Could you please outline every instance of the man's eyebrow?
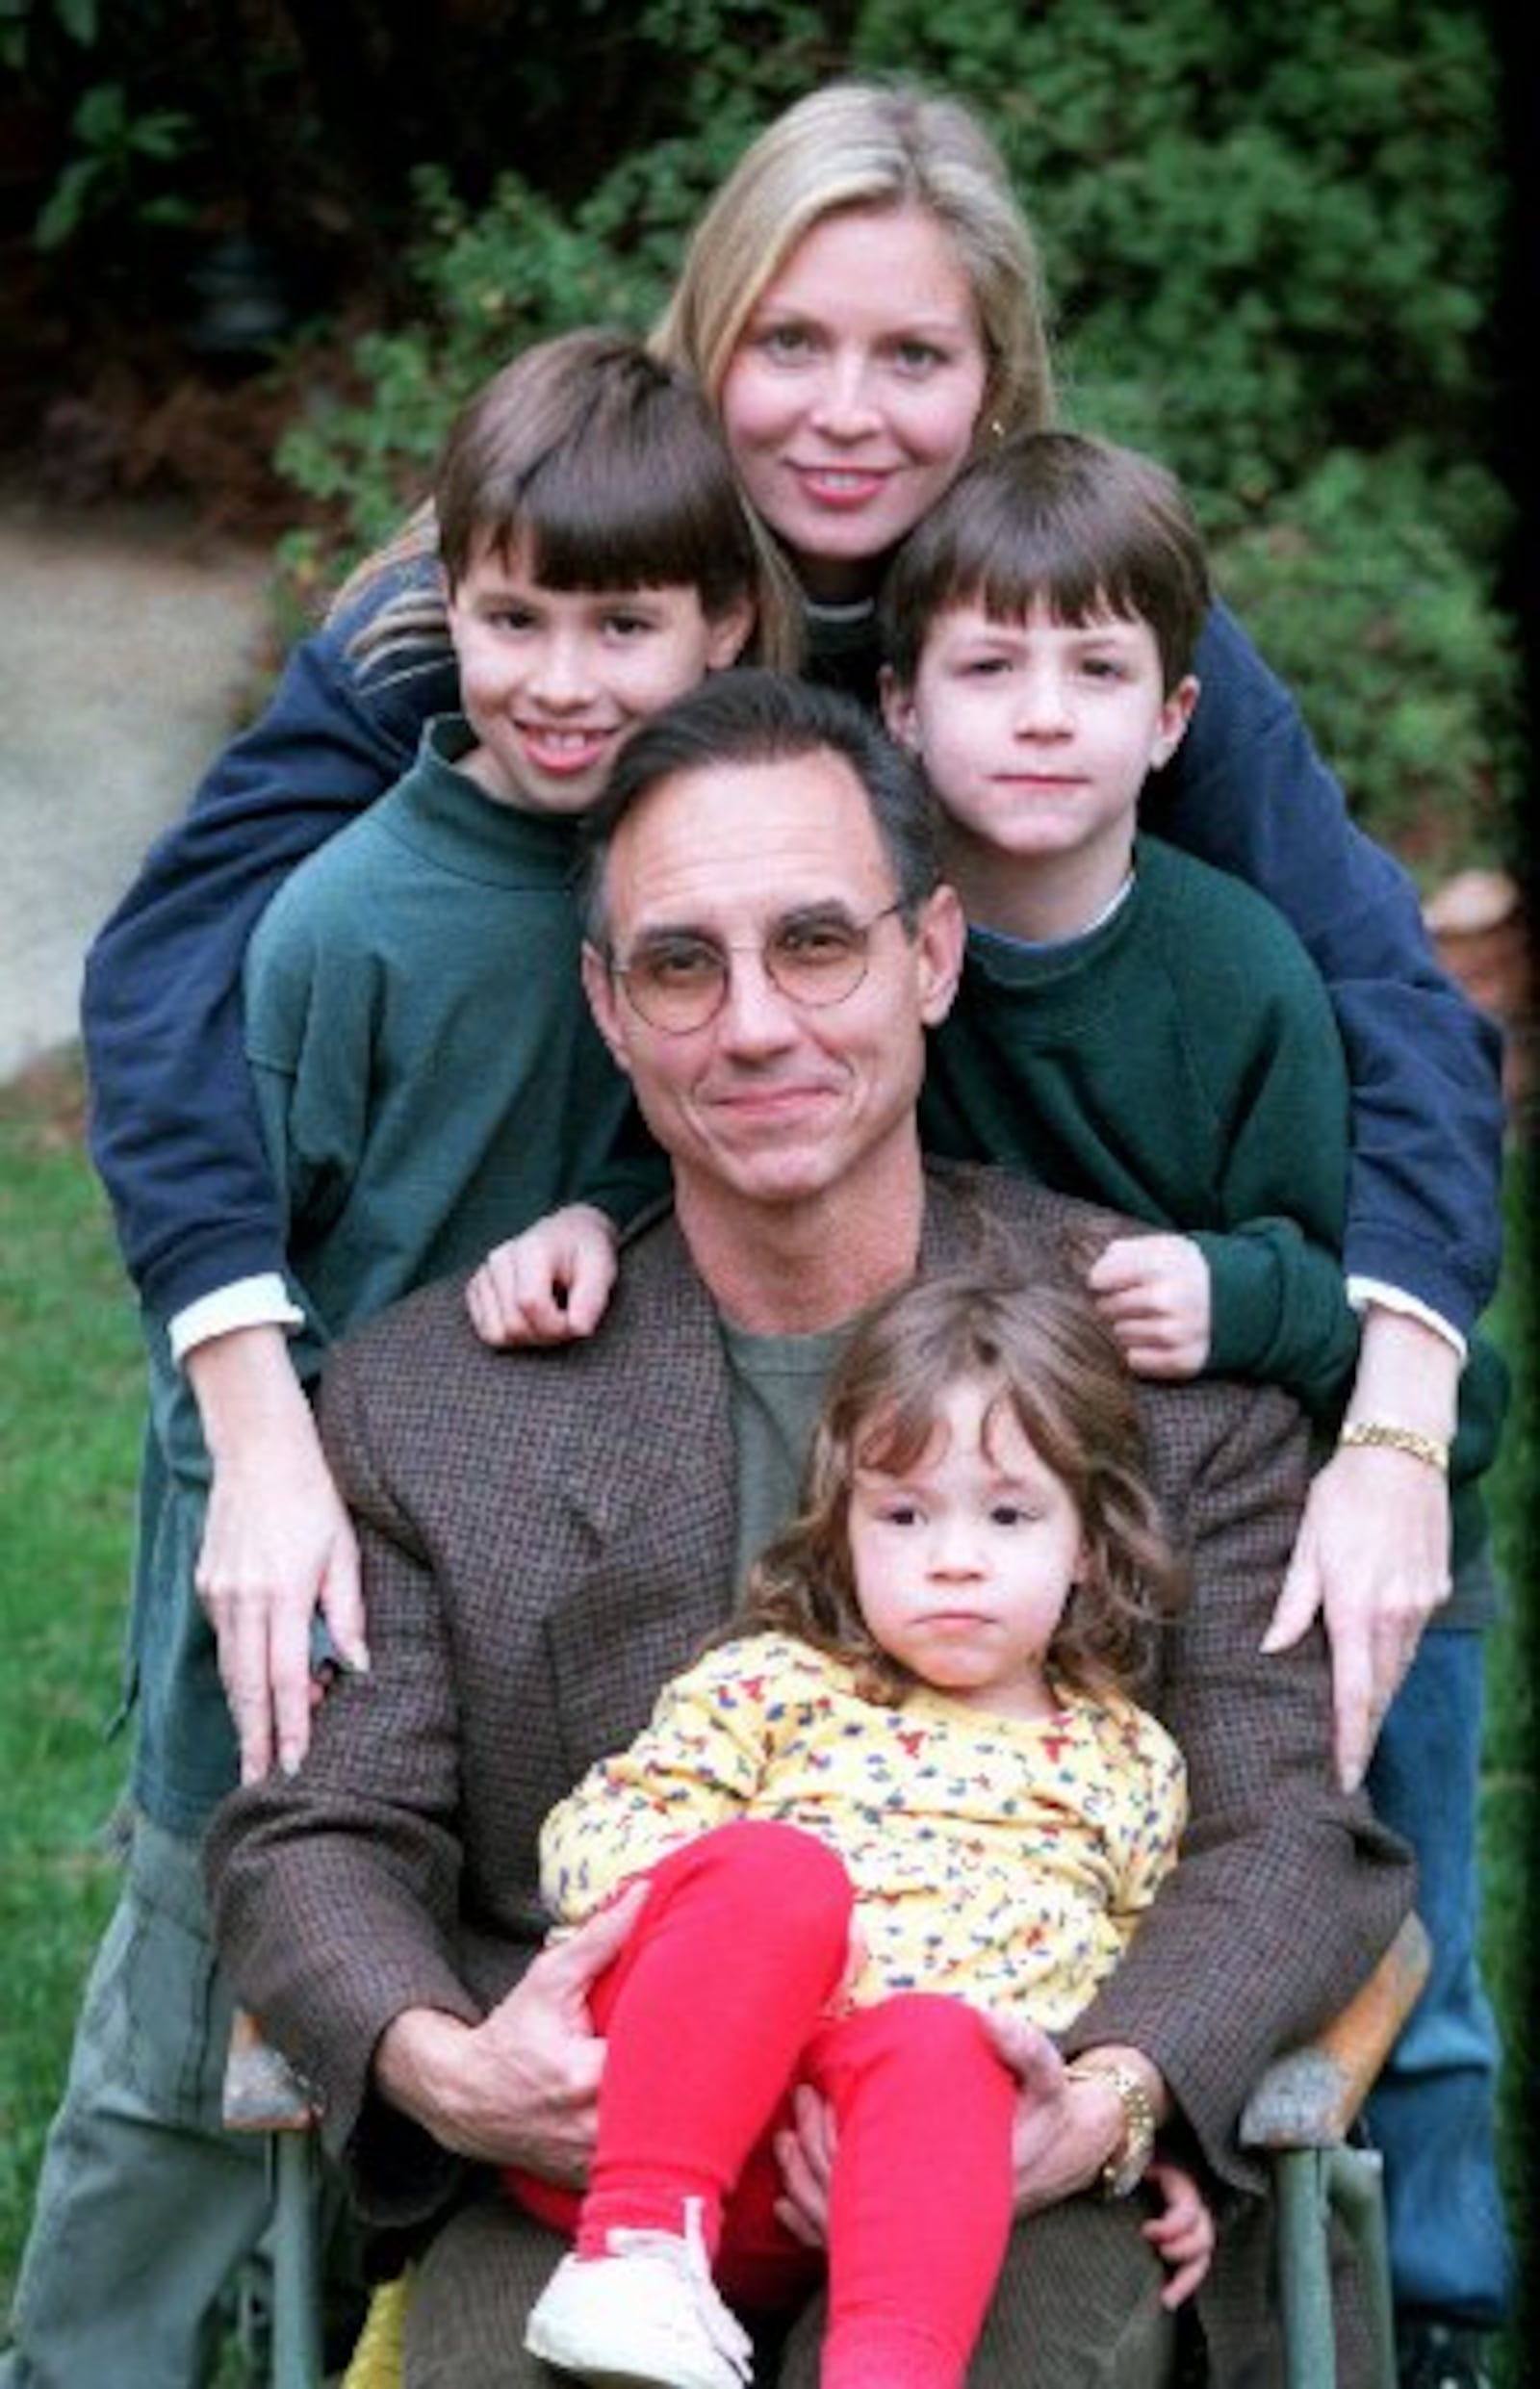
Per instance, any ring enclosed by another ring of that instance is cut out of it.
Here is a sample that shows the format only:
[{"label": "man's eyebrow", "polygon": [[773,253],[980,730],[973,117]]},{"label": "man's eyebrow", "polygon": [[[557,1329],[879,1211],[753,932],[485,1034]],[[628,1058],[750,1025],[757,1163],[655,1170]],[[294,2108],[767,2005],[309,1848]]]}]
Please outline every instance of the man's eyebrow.
[{"label": "man's eyebrow", "polygon": [[815,898],[788,907],[777,915],[771,927],[779,927],[825,919],[854,924],[858,917],[857,912],[842,898],[832,896],[827,898]]},{"label": "man's eyebrow", "polygon": [[715,943],[720,942],[714,932],[695,922],[676,922],[662,921],[649,924],[635,933],[631,941],[632,949],[654,943],[682,941]]},{"label": "man's eyebrow", "polygon": [[[854,924],[860,915],[842,897],[831,896],[789,905],[771,915],[762,926],[761,935],[772,935],[786,927],[821,921]],[[719,931],[692,921],[677,922],[663,921],[651,923],[635,932],[631,941],[632,949],[657,942],[683,940],[719,944],[724,941]]]}]

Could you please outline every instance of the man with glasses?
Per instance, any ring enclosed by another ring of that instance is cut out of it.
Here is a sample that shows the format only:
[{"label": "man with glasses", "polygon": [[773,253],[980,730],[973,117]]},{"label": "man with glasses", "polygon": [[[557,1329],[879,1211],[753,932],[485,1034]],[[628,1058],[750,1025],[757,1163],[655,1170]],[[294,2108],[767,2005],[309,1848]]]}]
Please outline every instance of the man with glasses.
[{"label": "man with glasses", "polygon": [[[916,1271],[981,1259],[1059,1273],[1113,1227],[1106,1217],[997,1172],[924,1167],[914,1125],[926,1034],[953,999],[964,938],[956,897],[939,882],[930,804],[909,762],[842,700],[760,674],[727,674],[638,731],[614,770],[586,896],[584,978],[596,1020],[674,1167],[674,1210],[631,1238],[612,1306],[596,1336],[538,1353],[496,1353],[475,1338],[457,1283],[411,1298],[337,1354],[322,1398],[326,1446],[360,1524],[372,1666],[330,1694],[301,1774],[248,1786],[222,1811],[211,1845],[219,1941],[241,1991],[321,2091],[324,2129],[371,2219],[420,2228],[428,2242],[409,2307],[407,2380],[473,2389],[549,2378],[521,2350],[525,2316],[557,2250],[479,2170],[502,2163],[572,2183],[586,2166],[603,2051],[587,2031],[584,1988],[616,1952],[633,1910],[625,1903],[542,1954],[534,1851],[540,1820],[586,1765],[638,1729],[663,1678],[722,1623],[746,1558],[789,1513],[824,1374],[853,1318]],[[1239,2106],[1270,2057],[1331,2014],[1389,1940],[1410,1893],[1402,1853],[1333,1779],[1324,1644],[1259,1658],[1304,1489],[1304,1435],[1291,1403],[1272,1391],[1199,1383],[1142,1391],[1152,1469],[1194,1554],[1194,1599],[1152,1695],[1194,1768],[1190,1850],[1126,1959],[1056,2054],[1023,2040],[1016,2181],[1031,2251],[1008,2265],[972,2377],[1016,2389],[1161,2382],[1171,2355],[1160,2268],[1130,2198],[1156,2126],[1185,2134],[1227,2191],[1227,2227],[1201,2312],[1216,2380],[1267,2376],[1267,2239],[1259,2175],[1233,2140]],[[817,2234],[829,2153],[814,2110],[785,2159],[791,2206]],[[817,2314],[797,2323],[776,2376],[789,2389],[817,2379]]]}]

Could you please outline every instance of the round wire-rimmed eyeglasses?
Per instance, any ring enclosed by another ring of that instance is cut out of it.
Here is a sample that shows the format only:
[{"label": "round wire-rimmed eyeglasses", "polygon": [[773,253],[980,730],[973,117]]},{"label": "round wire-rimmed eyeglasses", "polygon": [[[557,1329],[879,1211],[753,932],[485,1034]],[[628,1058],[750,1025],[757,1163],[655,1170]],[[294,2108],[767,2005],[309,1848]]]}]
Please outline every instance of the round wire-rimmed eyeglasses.
[{"label": "round wire-rimmed eyeglasses", "polygon": [[694,932],[669,931],[642,938],[624,963],[611,957],[608,969],[642,1020],[666,1035],[684,1035],[708,1025],[727,1001],[734,955],[757,954],[765,977],[783,997],[799,1007],[821,1011],[848,1000],[862,983],[869,966],[872,935],[882,922],[904,912],[904,901],[898,898],[861,921],[837,909],[804,910],[785,915],[756,944],[731,944]]}]

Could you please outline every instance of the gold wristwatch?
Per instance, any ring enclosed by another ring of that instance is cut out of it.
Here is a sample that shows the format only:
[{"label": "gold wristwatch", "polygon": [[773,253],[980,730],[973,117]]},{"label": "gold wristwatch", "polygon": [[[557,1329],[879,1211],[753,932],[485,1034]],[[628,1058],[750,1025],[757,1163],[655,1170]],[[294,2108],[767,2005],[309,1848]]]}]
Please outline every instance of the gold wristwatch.
[{"label": "gold wristwatch", "polygon": [[1065,2069],[1069,2079],[1106,2083],[1117,2096],[1123,2111],[1125,2133],[1100,2171],[1099,2185],[1103,2196],[1112,2199],[1127,2196],[1142,2180],[1154,2153],[1156,2127],[1152,2103],[1142,2078],[1126,2065],[1088,2057],[1072,2061]]}]

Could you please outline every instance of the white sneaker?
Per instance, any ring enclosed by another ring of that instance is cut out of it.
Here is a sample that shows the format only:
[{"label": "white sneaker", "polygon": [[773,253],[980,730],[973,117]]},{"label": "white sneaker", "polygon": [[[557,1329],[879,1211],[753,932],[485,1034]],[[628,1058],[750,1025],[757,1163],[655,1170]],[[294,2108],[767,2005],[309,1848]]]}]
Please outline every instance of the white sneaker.
[{"label": "white sneaker", "polygon": [[530,2314],[524,2346],[536,2356],[603,2389],[740,2389],[752,2379],[752,2342],[715,2289],[702,2238],[700,2199],[687,2199],[683,2236],[649,2230],[617,2230],[609,2234],[607,2256],[565,2258]]}]

